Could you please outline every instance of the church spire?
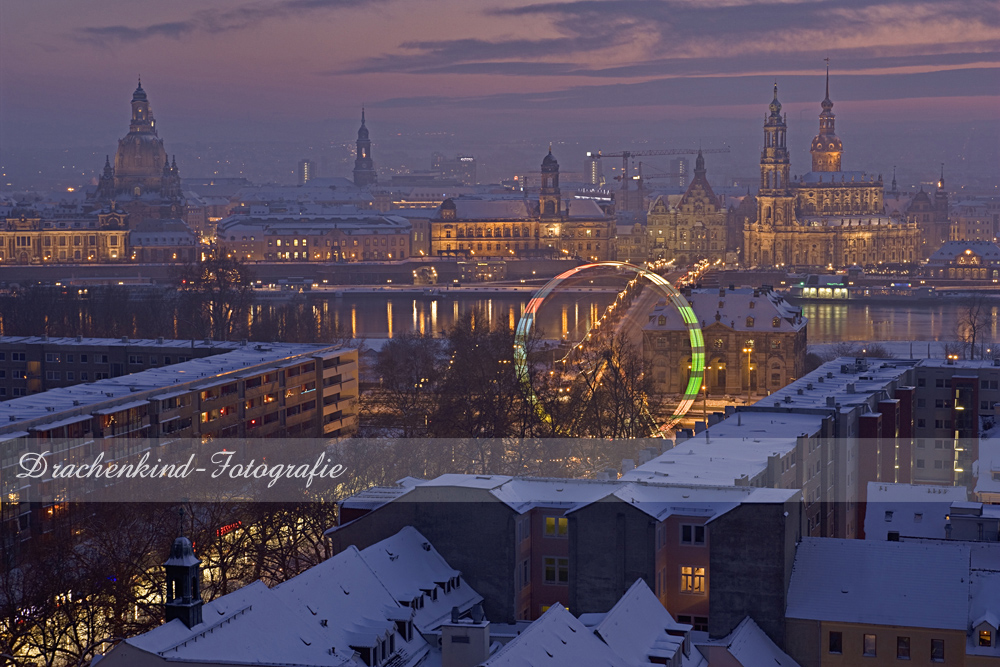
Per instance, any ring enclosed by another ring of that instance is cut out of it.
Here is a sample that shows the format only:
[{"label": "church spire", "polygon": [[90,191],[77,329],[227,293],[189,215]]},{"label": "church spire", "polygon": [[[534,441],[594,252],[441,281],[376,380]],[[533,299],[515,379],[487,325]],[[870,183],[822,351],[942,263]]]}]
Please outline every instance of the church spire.
[{"label": "church spire", "polygon": [[377,176],[371,154],[371,143],[365,117],[365,110],[363,105],[362,110],[361,124],[358,131],[356,146],[356,158],[353,173],[355,184],[360,187],[370,186],[377,182]]},{"label": "church spire", "polygon": [[835,115],[832,111],[833,105],[829,91],[829,58],[825,58],[826,64],[826,73],[825,96],[821,104],[822,110],[819,116],[819,132],[813,140],[810,150],[812,161],[812,172],[837,172],[841,170],[842,143],[835,133]]}]

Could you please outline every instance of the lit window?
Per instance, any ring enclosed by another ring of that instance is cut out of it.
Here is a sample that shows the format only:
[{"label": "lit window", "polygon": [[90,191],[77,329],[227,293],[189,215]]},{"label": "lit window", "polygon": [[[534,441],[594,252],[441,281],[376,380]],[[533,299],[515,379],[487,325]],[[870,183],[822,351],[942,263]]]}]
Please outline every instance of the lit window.
[{"label": "lit window", "polygon": [[983,630],[979,632],[979,647],[988,647],[992,646],[992,635],[991,631],[987,630]]},{"label": "lit window", "polygon": [[548,537],[566,537],[568,534],[568,518],[564,517],[557,517],[549,516],[545,518],[545,535]]},{"label": "lit window", "polygon": [[681,566],[681,593],[705,594],[705,568],[701,567]]},{"label": "lit window", "polygon": [[864,634],[863,645],[863,656],[875,657],[877,655],[876,650],[876,634]]}]

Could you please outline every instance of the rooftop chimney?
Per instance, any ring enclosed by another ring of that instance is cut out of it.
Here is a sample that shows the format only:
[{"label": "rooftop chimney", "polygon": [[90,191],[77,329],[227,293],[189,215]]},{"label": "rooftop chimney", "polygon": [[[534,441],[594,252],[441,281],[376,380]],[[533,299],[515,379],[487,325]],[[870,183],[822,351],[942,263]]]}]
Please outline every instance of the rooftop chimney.
[{"label": "rooftop chimney", "polygon": [[451,622],[441,625],[441,667],[474,667],[488,659],[490,648],[490,624],[486,619],[481,604],[476,604],[471,610],[468,618],[458,618],[459,612],[457,607],[453,608]]}]

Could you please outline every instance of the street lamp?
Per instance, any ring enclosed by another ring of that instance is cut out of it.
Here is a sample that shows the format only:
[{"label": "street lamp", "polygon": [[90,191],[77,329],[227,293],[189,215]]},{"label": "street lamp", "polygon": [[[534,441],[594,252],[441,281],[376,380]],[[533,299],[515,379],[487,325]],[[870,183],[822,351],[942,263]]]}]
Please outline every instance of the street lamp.
[{"label": "street lamp", "polygon": [[751,347],[746,347],[742,349],[747,356],[747,404],[750,400],[751,380],[751,355],[753,348]]}]

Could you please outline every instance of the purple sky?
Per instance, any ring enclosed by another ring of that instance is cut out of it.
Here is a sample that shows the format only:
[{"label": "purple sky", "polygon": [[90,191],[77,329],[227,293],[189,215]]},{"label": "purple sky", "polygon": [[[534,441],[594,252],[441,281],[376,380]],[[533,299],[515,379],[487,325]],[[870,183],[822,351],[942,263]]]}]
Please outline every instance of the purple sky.
[{"label": "purple sky", "polygon": [[329,122],[353,125],[363,101],[380,122],[435,131],[448,124],[473,132],[514,131],[521,124],[535,134],[624,123],[681,122],[709,118],[756,122],[766,109],[771,82],[777,78],[790,120],[800,115],[813,127],[822,93],[823,57],[830,57],[835,110],[888,121],[985,123],[1000,120],[1000,3],[995,0],[576,0],[534,3],[526,0],[233,0],[154,2],[147,0],[4,0],[0,32],[0,148],[28,141],[100,146],[123,134],[129,95],[141,73],[161,128],[174,141],[295,136],[296,129]]}]

